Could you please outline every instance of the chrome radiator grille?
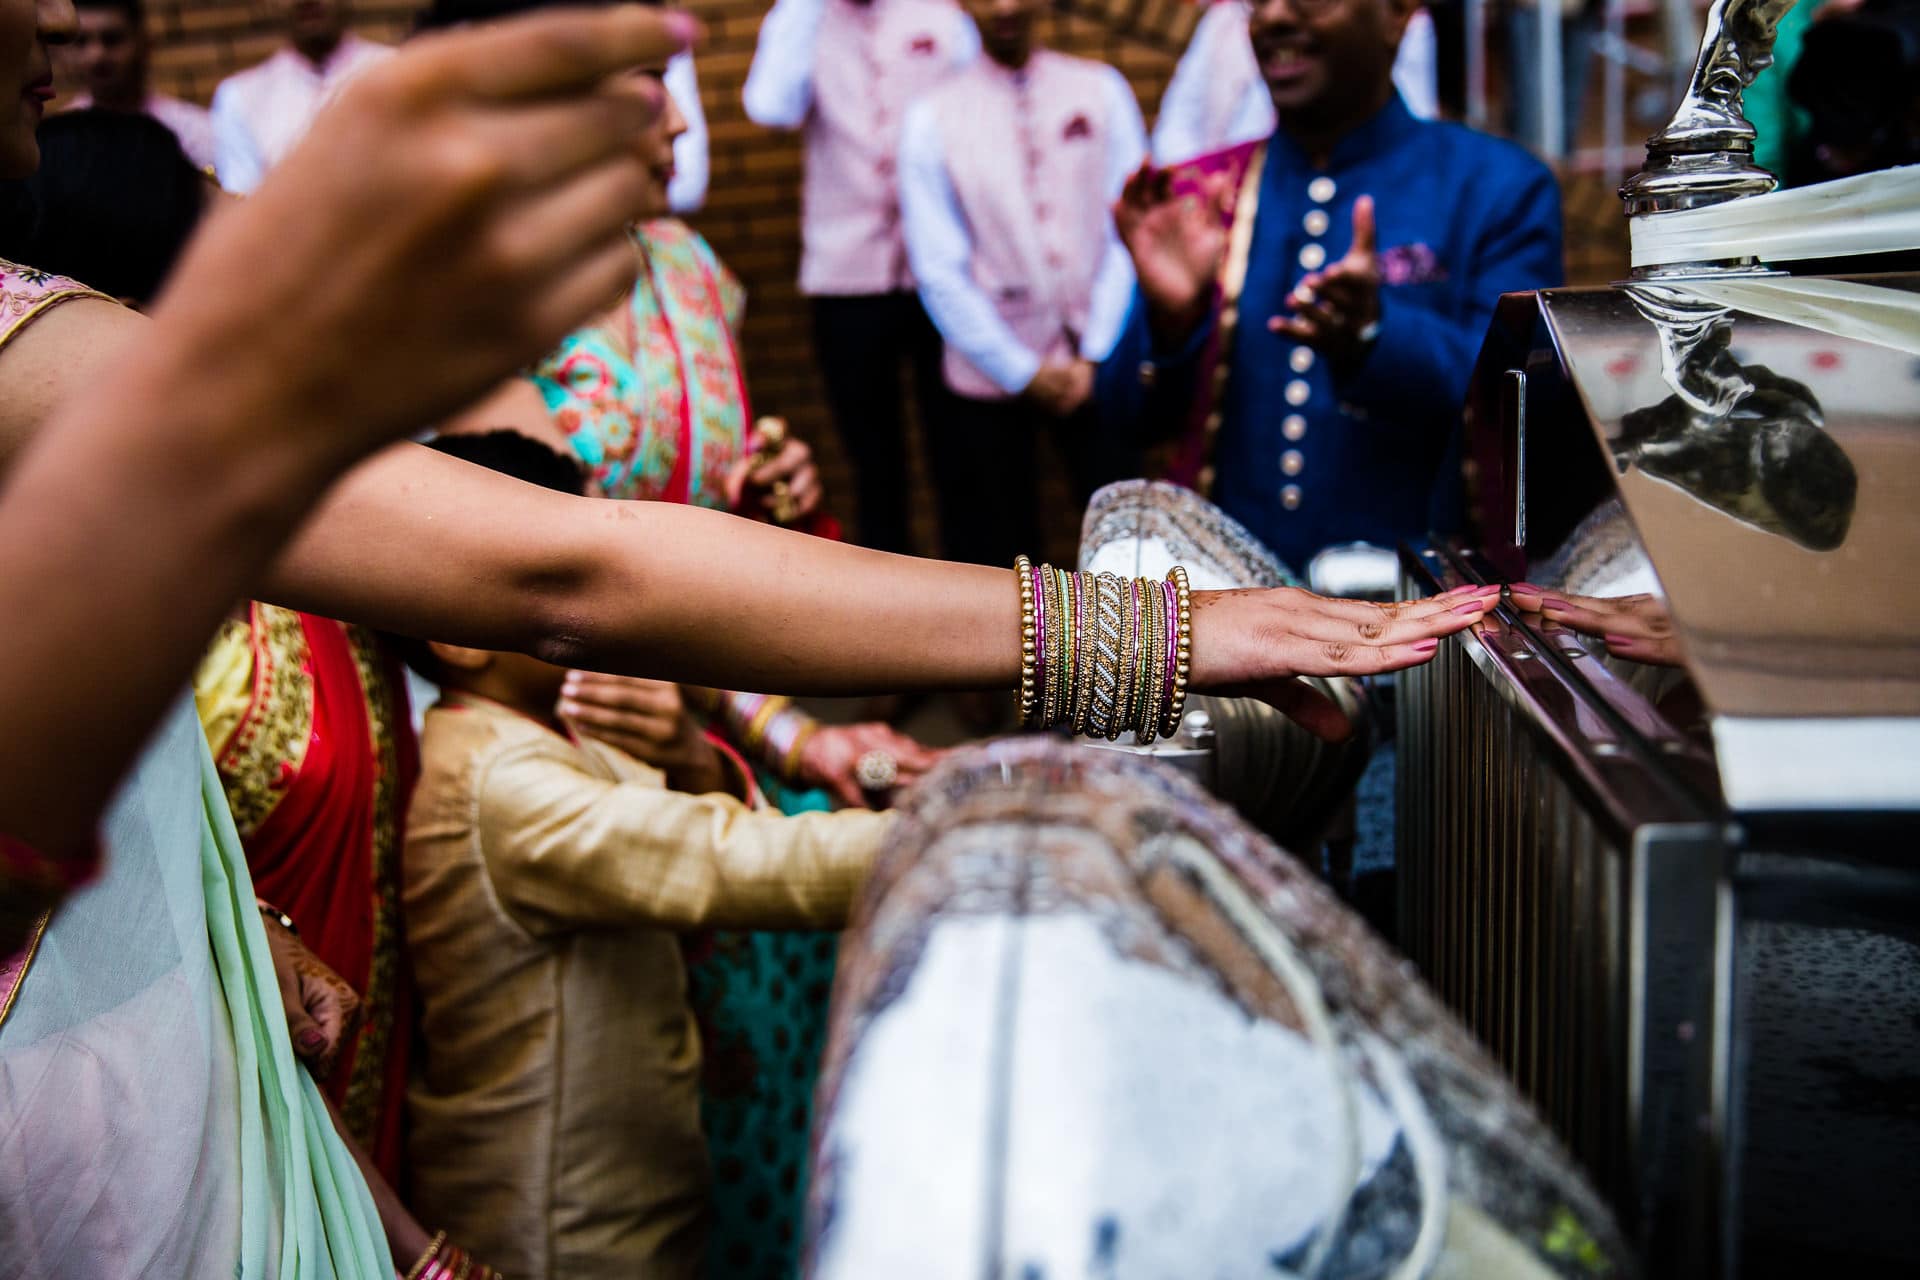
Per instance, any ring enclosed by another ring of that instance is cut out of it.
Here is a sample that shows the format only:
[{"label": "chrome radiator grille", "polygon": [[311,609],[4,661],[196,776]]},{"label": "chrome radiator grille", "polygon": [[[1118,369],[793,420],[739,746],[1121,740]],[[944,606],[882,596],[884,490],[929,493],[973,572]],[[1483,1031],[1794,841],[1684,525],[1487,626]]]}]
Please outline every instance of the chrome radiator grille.
[{"label": "chrome radiator grille", "polygon": [[[1398,866],[1400,943],[1441,997],[1479,1038],[1638,1232],[1650,1258],[1694,1251],[1711,1232],[1714,1165],[1712,1082],[1724,1019],[1716,1009],[1718,834],[1699,807],[1664,782],[1645,742],[1584,685],[1584,676],[1608,677],[1569,634],[1546,640],[1498,613],[1472,633],[1447,642],[1433,662],[1398,676]],[[1400,592],[1407,599],[1471,580],[1458,565],[1429,549],[1409,559]]]},{"label": "chrome radiator grille", "polygon": [[1617,1193],[1625,1171],[1626,1093],[1616,1085],[1626,1078],[1627,923],[1624,915],[1626,856],[1537,748],[1527,725],[1456,643],[1430,664],[1400,677],[1398,738],[1401,943],[1440,995],[1475,1033],[1604,1189]]}]

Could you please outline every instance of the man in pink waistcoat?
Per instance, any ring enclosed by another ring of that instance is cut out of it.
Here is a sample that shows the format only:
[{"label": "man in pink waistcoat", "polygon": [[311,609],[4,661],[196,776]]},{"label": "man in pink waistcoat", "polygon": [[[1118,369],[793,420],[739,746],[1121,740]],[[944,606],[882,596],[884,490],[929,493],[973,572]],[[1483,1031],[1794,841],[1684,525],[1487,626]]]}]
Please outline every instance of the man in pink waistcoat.
[{"label": "man in pink waistcoat", "polygon": [[902,365],[911,364],[922,426],[942,413],[938,339],[916,296],[901,233],[895,166],[900,123],[911,102],[977,56],[978,40],[971,22],[948,0],[778,0],[764,21],[743,95],[747,115],[760,125],[805,132],[800,290],[812,299],[814,345],[834,420],[855,467],[861,541],[886,550],[910,552]]},{"label": "man in pink waistcoat", "polygon": [[1134,280],[1130,259],[1115,235],[1109,207],[1148,149],[1141,113],[1127,81],[1110,66],[1035,46],[1035,28],[1044,0],[965,0],[987,55],[910,107],[900,142],[901,199],[907,248],[922,300],[944,340],[943,374],[956,399],[929,439],[932,465],[952,557],[1000,565],[1039,542],[1034,475],[1035,436],[1049,431],[1060,445],[1080,500],[1104,483],[1138,474],[1141,461],[1131,436],[1101,430],[1090,403],[1094,365],[1109,353],[1124,321]]}]

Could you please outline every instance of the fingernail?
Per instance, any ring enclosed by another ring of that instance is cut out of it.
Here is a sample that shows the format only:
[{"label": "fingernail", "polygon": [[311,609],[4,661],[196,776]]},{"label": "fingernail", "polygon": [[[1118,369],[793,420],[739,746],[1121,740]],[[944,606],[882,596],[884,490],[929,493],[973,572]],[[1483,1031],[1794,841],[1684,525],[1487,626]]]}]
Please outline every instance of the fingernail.
[{"label": "fingernail", "polygon": [[1603,637],[1607,648],[1630,648],[1635,647],[1640,643],[1639,638],[1613,634],[1608,634]]},{"label": "fingernail", "polygon": [[298,1038],[298,1044],[304,1050],[310,1053],[324,1048],[326,1041],[324,1034],[317,1029],[309,1028],[301,1033]]},{"label": "fingernail", "polygon": [[1456,614],[1480,614],[1486,611],[1486,602],[1479,600],[1473,600],[1461,605],[1454,606],[1450,611]]},{"label": "fingernail", "polygon": [[665,15],[665,19],[675,37],[684,43],[690,43],[697,38],[701,30],[701,24],[690,14],[678,11],[670,11]]},{"label": "fingernail", "polygon": [[1545,589],[1534,584],[1526,582],[1510,583],[1512,591],[1522,591],[1532,594],[1545,595]]},{"label": "fingernail", "polygon": [[579,710],[579,705],[571,699],[564,698],[559,702],[558,709],[559,713],[564,716],[570,716],[576,714]]},{"label": "fingernail", "polygon": [[1441,642],[1436,638],[1419,641],[1412,646],[1414,652],[1420,654],[1427,654],[1436,651]]},{"label": "fingernail", "polygon": [[1543,600],[1542,609],[1561,611],[1571,611],[1572,607],[1568,602],[1556,598],[1548,597]]}]

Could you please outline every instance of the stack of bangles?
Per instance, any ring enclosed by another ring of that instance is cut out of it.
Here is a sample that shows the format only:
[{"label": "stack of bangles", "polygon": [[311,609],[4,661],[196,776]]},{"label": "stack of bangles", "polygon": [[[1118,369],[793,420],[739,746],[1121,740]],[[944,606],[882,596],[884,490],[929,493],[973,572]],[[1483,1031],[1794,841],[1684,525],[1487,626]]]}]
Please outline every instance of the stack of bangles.
[{"label": "stack of bangles", "polygon": [[790,782],[797,779],[801,754],[818,726],[818,720],[793,705],[787,697],[735,692],[715,693],[704,700],[704,710],[721,721],[733,742],[749,757],[760,761]]},{"label": "stack of bangles", "polygon": [[463,1250],[448,1241],[444,1230],[434,1236],[427,1249],[406,1274],[405,1280],[504,1280],[501,1273],[490,1267],[475,1261]]},{"label": "stack of bangles", "polygon": [[1113,740],[1130,730],[1142,744],[1177,733],[1182,718],[1190,673],[1191,639],[1190,589],[1185,568],[1174,566],[1164,581],[1065,571],[1046,564],[1036,567],[1023,555],[1014,564],[1020,592],[1022,637],[1021,724],[1028,728],[1068,727],[1076,734]]}]

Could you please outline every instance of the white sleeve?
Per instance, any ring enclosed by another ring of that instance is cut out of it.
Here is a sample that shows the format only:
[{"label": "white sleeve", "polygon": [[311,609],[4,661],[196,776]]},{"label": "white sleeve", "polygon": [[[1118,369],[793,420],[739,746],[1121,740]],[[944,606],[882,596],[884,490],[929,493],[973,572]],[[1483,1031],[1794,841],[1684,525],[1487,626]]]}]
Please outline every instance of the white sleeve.
[{"label": "white sleeve", "polygon": [[955,71],[965,68],[982,55],[978,25],[964,11],[956,7],[953,13],[953,36],[949,69]]},{"label": "white sleeve", "polygon": [[754,55],[743,90],[743,103],[747,117],[762,126],[781,129],[798,129],[804,124],[812,106],[814,64],[820,25],[825,12],[825,0],[777,0],[761,24]]},{"label": "white sleeve", "polygon": [[668,194],[670,209],[677,214],[695,213],[703,206],[707,193],[709,174],[708,132],[700,97],[695,66],[691,53],[682,52],[670,60],[665,71],[664,84],[687,124],[686,132],[674,141],[675,174],[669,186]]},{"label": "white sleeve", "polygon": [[1224,25],[1231,28],[1234,15],[1228,12],[1229,3],[1210,3],[1199,21],[1162,97],[1152,136],[1152,153],[1156,164],[1164,165],[1186,160],[1212,149],[1204,134],[1209,81],[1215,72],[1213,50]]},{"label": "white sleeve", "polygon": [[[1107,241],[1091,294],[1085,331],[1080,337],[1079,356],[1098,363],[1110,355],[1131,306],[1135,283],[1133,264],[1110,219],[1105,222]],[[1148,144],[1143,118],[1131,86],[1117,70],[1109,69],[1107,151],[1104,170],[1104,198],[1109,202],[1117,200],[1126,180],[1147,157]]]},{"label": "white sleeve", "polygon": [[903,121],[897,170],[903,235],[923,305],[946,342],[1004,391],[1014,395],[1024,390],[1040,367],[1040,359],[1020,342],[970,275],[973,241],[945,169],[937,120],[930,104],[923,100],[910,107]]},{"label": "white sleeve", "polygon": [[217,178],[224,189],[237,194],[246,194],[256,188],[264,176],[264,165],[247,125],[245,114],[229,84],[223,83],[216,90],[210,111],[210,118],[214,144],[214,161]]},{"label": "white sleeve", "polygon": [[1424,7],[1415,11],[1403,35],[1392,73],[1394,83],[1411,113],[1421,119],[1439,119],[1437,84],[1437,36],[1433,19]]}]

